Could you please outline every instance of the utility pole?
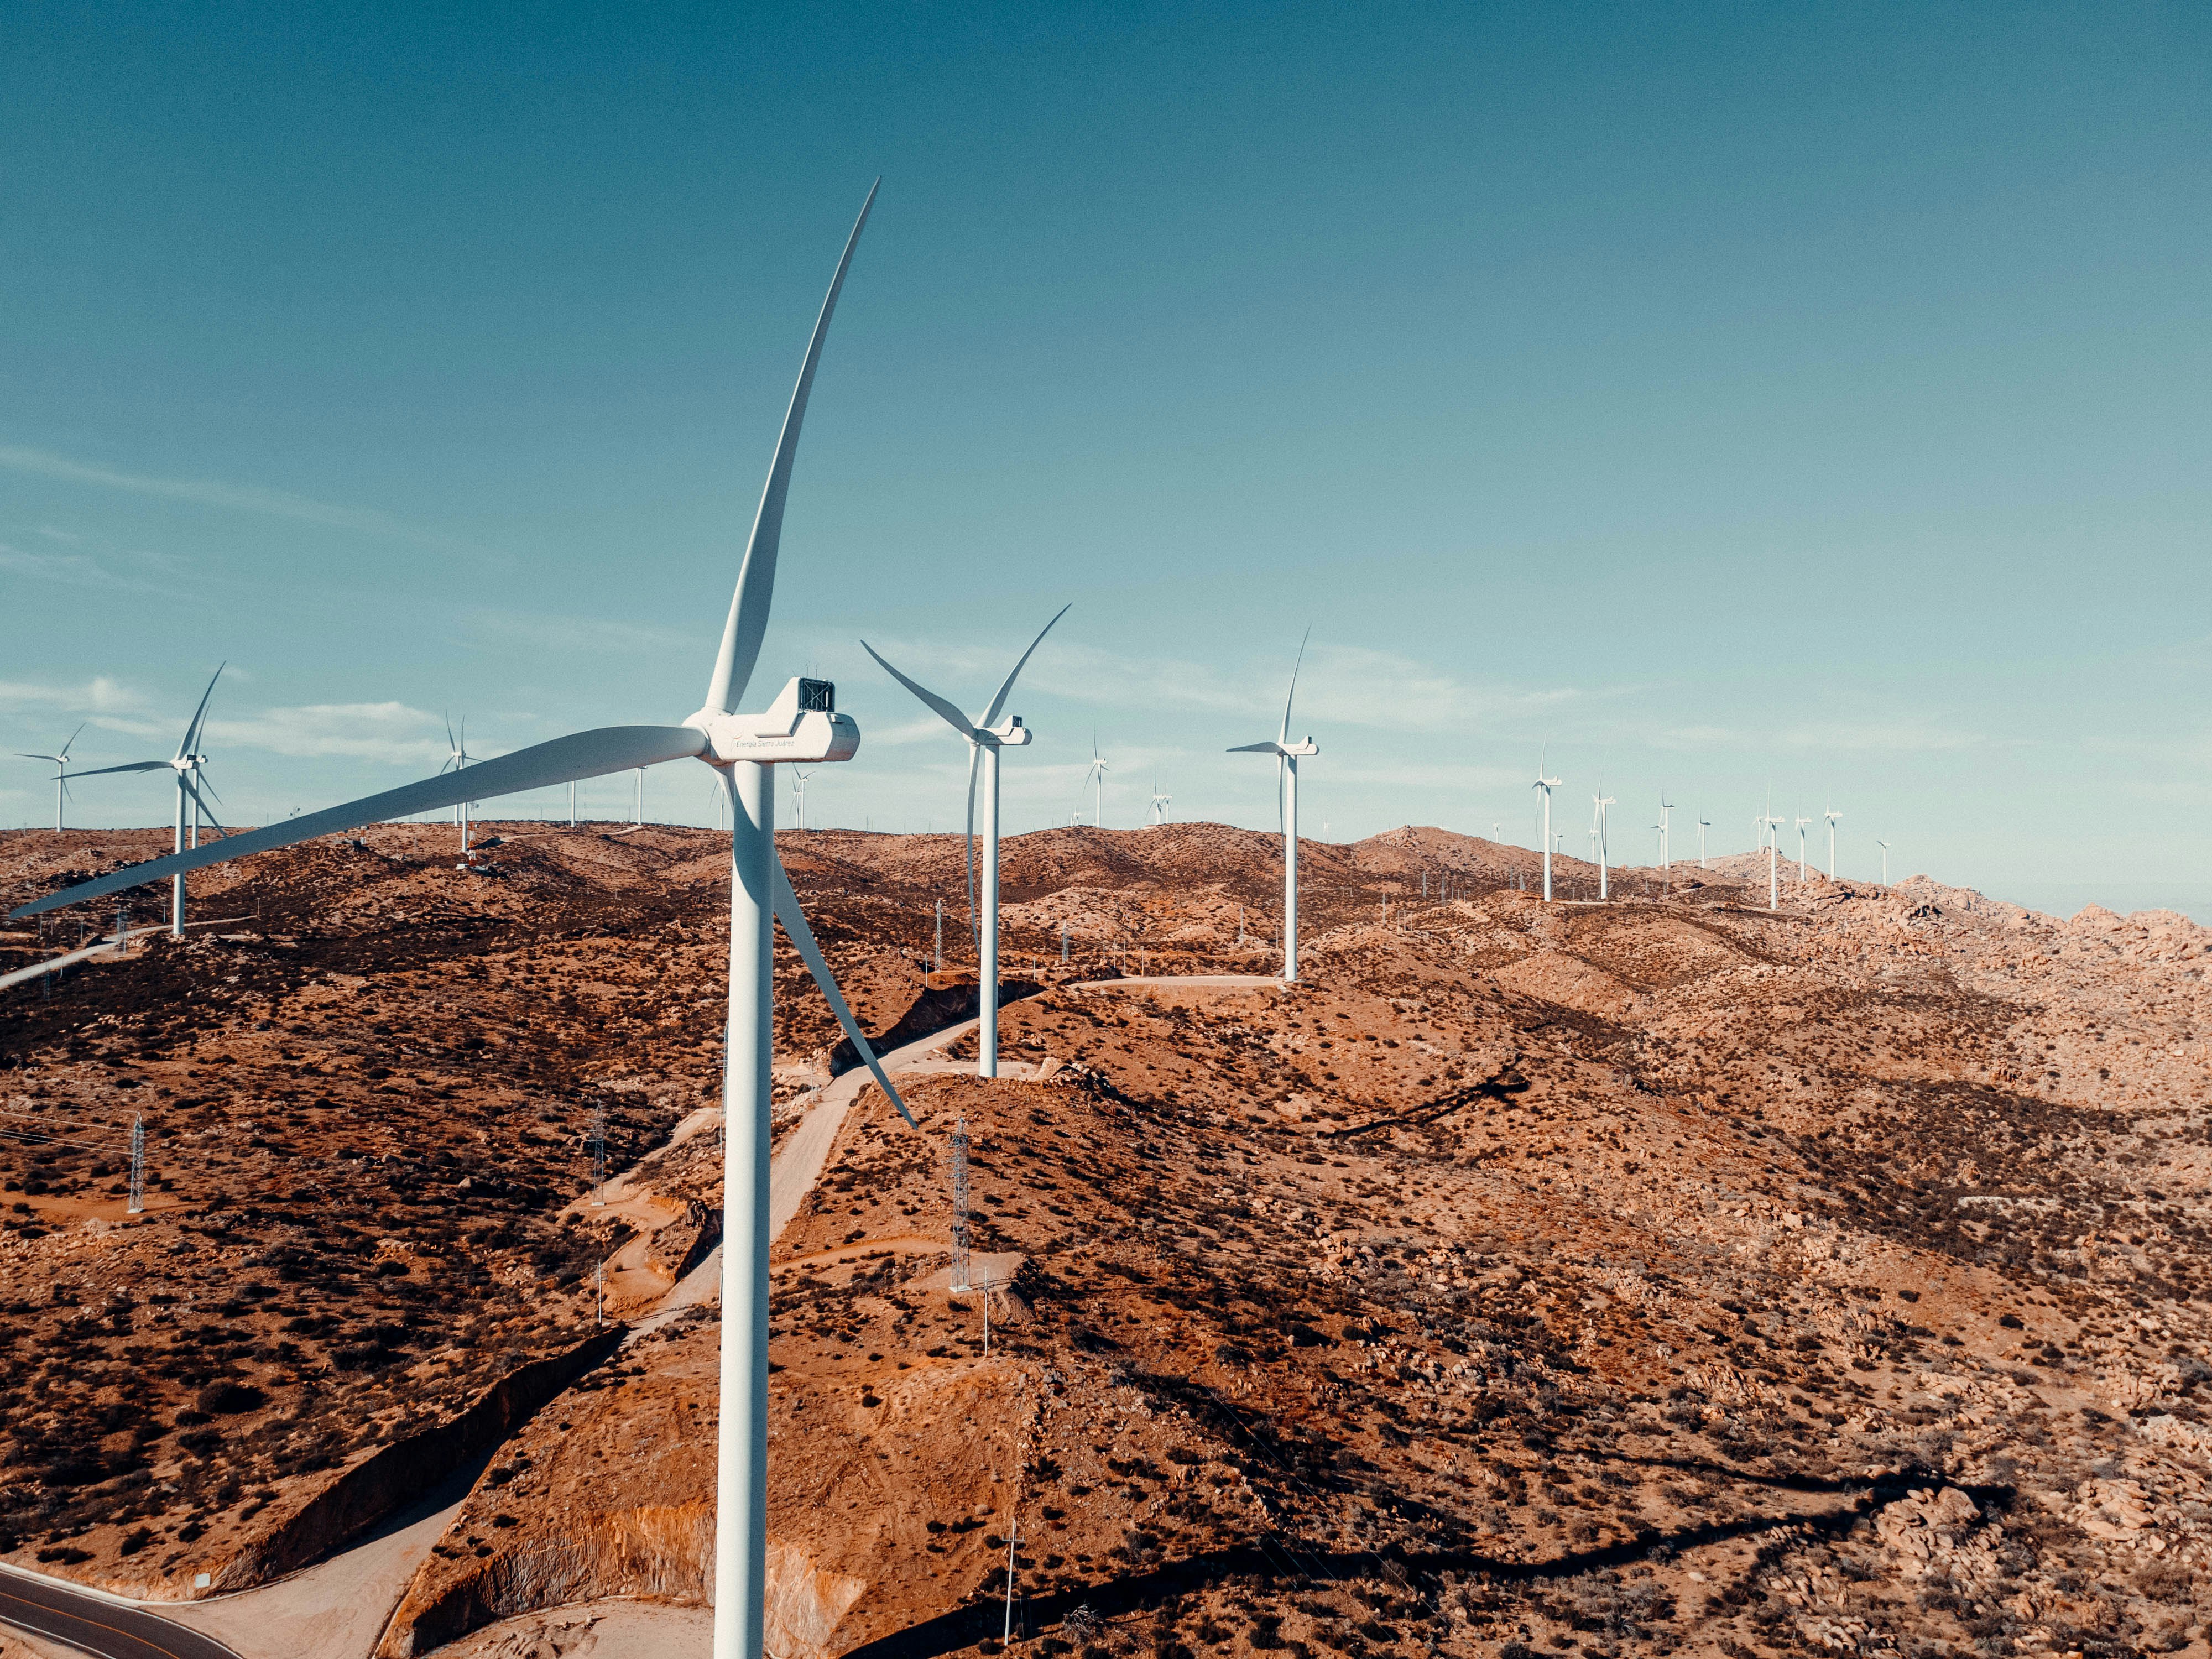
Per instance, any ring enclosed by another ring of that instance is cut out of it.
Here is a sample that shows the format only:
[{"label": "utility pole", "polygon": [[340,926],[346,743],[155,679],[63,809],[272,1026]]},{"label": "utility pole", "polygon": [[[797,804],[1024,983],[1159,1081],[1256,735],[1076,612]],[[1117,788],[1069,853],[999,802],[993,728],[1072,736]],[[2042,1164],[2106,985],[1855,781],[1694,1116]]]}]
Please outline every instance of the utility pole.
[{"label": "utility pole", "polygon": [[143,1212],[143,1162],[144,1133],[143,1113],[134,1114],[131,1134],[131,1158],[127,1212],[135,1215]]},{"label": "utility pole", "polygon": [[1060,929],[1060,962],[1064,967],[1067,963],[1069,958],[1069,922],[1064,919]]},{"label": "utility pole", "polygon": [[944,905],[941,898],[936,902],[935,939],[933,958],[933,971],[942,973],[943,968]]},{"label": "utility pole", "polygon": [[604,1282],[605,1263],[603,1259],[595,1264],[595,1286],[597,1297],[597,1325],[603,1328],[605,1322],[605,1285]]},{"label": "utility pole", "polygon": [[1002,1646],[1010,1644],[1012,1613],[1015,1575],[1015,1552],[1018,1540],[1018,1510],[1010,1520],[1008,1540],[1008,1563],[1005,1620],[1002,1632]]}]

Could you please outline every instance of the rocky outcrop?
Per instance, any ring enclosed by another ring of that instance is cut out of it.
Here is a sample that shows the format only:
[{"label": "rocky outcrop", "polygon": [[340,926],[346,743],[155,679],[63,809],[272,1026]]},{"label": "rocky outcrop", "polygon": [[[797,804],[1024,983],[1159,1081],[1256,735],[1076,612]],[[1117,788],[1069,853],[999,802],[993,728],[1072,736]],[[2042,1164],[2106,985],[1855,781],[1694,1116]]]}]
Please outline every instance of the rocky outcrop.
[{"label": "rocky outcrop", "polygon": [[266,1582],[314,1561],[392,1510],[431,1490],[472,1456],[508,1438],[540,1408],[617,1348],[625,1331],[617,1325],[598,1332],[562,1352],[519,1367],[488,1389],[461,1413],[430,1429],[382,1446],[344,1471],[277,1528],[214,1572],[211,1592],[234,1591]]}]

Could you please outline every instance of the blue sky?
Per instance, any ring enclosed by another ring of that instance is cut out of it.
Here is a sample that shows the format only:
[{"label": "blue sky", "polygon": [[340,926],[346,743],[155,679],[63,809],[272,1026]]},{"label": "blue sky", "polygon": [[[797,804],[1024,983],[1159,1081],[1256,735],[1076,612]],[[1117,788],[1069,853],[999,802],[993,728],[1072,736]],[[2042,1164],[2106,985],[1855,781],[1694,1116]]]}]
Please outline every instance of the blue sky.
[{"label": "blue sky", "polygon": [[[2212,715],[2206,692],[2212,22],[2191,8],[887,8],[217,9],[15,6],[0,65],[0,287],[10,347],[0,358],[0,748],[44,750],[88,718],[77,752],[94,764],[166,752],[217,659],[211,775],[240,822],[334,801],[435,769],[450,709],[488,754],[591,725],[678,719],[698,704],[744,534],[813,310],[868,180],[885,179],[827,351],[794,480],[775,617],[755,699],[801,669],[832,675],[866,735],[860,757],[811,785],[815,821],[945,829],[960,814],[962,749],[859,652],[859,636],[957,700],[979,704],[1037,625],[1073,600],[1015,702],[1041,738],[1006,767],[1011,826],[1066,821],[1096,738],[1112,764],[1108,822],[1140,822],[1155,765],[1176,817],[1272,823],[1269,768],[1221,749],[1272,733],[1298,635],[1315,628],[1296,723],[1323,748],[1304,774],[1304,826],[1343,839],[1410,821],[1534,840],[1529,777],[1546,744],[1576,851],[1601,774],[1622,852],[1642,858],[1660,787],[1736,851],[1769,789],[1779,813],[1842,810],[1844,869],[1921,871],[2036,903],[2212,906],[2203,851]],[[125,778],[82,787],[79,822],[158,821],[161,786]],[[0,823],[46,822],[51,793],[33,763],[0,775]],[[686,766],[653,779],[650,809],[698,817],[707,777]],[[629,799],[617,780],[586,792],[608,814]]]}]

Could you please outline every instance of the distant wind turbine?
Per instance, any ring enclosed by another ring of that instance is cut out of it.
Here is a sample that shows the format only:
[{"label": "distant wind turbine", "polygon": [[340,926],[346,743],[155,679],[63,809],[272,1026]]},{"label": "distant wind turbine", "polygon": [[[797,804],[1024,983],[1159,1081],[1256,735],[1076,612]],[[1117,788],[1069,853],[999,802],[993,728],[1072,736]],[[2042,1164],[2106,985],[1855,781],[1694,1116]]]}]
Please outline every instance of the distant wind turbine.
[{"label": "distant wind turbine", "polygon": [[[462,720],[459,735],[456,738],[451,717],[448,714],[445,718],[449,749],[447,761],[441,769],[442,773],[449,770],[457,773],[467,767],[475,757],[470,755],[465,750],[465,714]],[[464,800],[455,804],[454,821],[461,831],[461,850],[465,862],[471,850],[471,802]]]},{"label": "distant wind turbine", "polygon": [[[198,751],[207,706],[227,662],[220,665],[210,681],[173,758],[125,763],[78,773],[80,778],[113,773],[136,773],[169,768],[173,773],[177,792],[173,856],[187,854],[187,816],[191,817],[191,840],[197,843],[197,814],[204,811],[210,824],[222,828],[211,808],[206,807],[201,789],[205,781],[201,775],[207,757]],[[184,935],[186,883],[182,869],[172,876],[172,937]]]},{"label": "distant wind turbine", "polygon": [[1103,827],[1103,787],[1104,775],[1110,769],[1097,750],[1095,730],[1093,735],[1093,756],[1084,781],[1085,786],[1095,786],[1094,827]]},{"label": "distant wind turbine", "polygon": [[1795,820],[1800,839],[1800,877],[1801,887],[1808,878],[1807,843],[1807,830],[1812,819],[1800,815]]},{"label": "distant wind turbine", "polygon": [[82,723],[57,753],[19,753],[19,757],[40,759],[54,763],[58,769],[55,778],[56,792],[55,830],[58,833],[64,830],[64,805],[67,792],[66,781],[71,749],[76,736],[80,735],[86,723]]},{"label": "distant wind turbine", "polygon": [[1553,839],[1551,825],[1553,791],[1560,785],[1562,779],[1547,775],[1544,762],[1545,750],[1540,750],[1540,767],[1537,779],[1531,787],[1541,794],[1541,843],[1543,860],[1543,902],[1551,902],[1553,899],[1552,862]]},{"label": "distant wind turbine", "polygon": [[1698,861],[1701,871],[1707,868],[1706,832],[1711,822],[1701,818],[1697,821],[1698,834]]},{"label": "distant wind turbine", "polygon": [[1157,767],[1154,775],[1154,784],[1148,810],[1148,821],[1156,824],[1164,824],[1168,822],[1168,810],[1171,804],[1171,795],[1161,792],[1158,787]]},{"label": "distant wind turbine", "polygon": [[[1008,673],[985,711],[972,722],[954,704],[902,673],[863,640],[863,647],[883,668],[964,738],[969,746],[968,814],[963,867],[968,878],[971,930],[977,945],[979,981],[978,1076],[990,1079],[998,1076],[1000,798],[1000,750],[1026,745],[1033,737],[1019,716],[1002,714],[1017,678],[1042,640],[1070,607],[1065,605],[1044,626]],[[977,869],[974,862],[976,786],[979,764],[983,783],[983,848],[980,868],[981,913],[979,923],[976,913]]]},{"label": "distant wind turbine", "polygon": [[763,1651],[767,1538],[769,1146],[774,920],[784,927],[886,1098],[906,1113],[830,972],[775,853],[773,764],[848,760],[860,743],[856,723],[836,711],[830,683],[793,678],[764,711],[739,713],[767,629],[792,464],[826,332],[868,209],[863,205],[813,329],[749,538],[703,705],[678,725],[608,727],[568,735],[485,761],[462,777],[442,775],[249,831],[212,846],[116,871],[17,908],[19,917],[100,896],[153,879],[368,823],[680,759],[698,758],[724,775],[732,806],[729,989],[725,1083],[724,1260],[714,1555],[712,1659],[756,1659]]},{"label": "distant wind turbine", "polygon": [[1617,803],[1614,798],[1603,797],[1601,778],[1596,793],[1593,797],[1594,817],[1591,836],[1595,851],[1601,878],[1601,902],[1609,897],[1607,851],[1605,832],[1606,807]]},{"label": "distant wind turbine", "polygon": [[1671,813],[1673,804],[1666,799],[1666,792],[1662,787],[1660,799],[1661,821],[1658,827],[1660,831],[1660,854],[1663,875],[1671,871]]},{"label": "distant wind turbine", "polygon": [[802,832],[806,831],[805,793],[806,783],[811,774],[794,767],[792,771],[796,816],[798,820],[797,828]]},{"label": "distant wind turbine", "polygon": [[1279,817],[1285,841],[1284,960],[1283,978],[1285,983],[1296,982],[1297,969],[1297,793],[1298,758],[1316,756],[1319,750],[1310,734],[1302,744],[1293,745],[1287,741],[1296,684],[1311,627],[1301,640],[1276,740],[1231,747],[1227,752],[1271,753],[1276,757]]},{"label": "distant wind turbine", "polygon": [[1836,825],[1843,815],[1831,809],[1824,811],[1824,817],[1826,822],[1828,836],[1828,877],[1832,881],[1836,875]]},{"label": "distant wind turbine", "polygon": [[1764,836],[1770,856],[1770,911],[1778,909],[1778,838],[1775,833],[1784,821],[1771,814],[1771,805],[1766,814],[1758,820],[1764,830]]},{"label": "distant wind turbine", "polygon": [[1886,841],[1877,840],[1877,845],[1881,850],[1881,879],[1884,885],[1887,885],[1887,854],[1890,846]]}]

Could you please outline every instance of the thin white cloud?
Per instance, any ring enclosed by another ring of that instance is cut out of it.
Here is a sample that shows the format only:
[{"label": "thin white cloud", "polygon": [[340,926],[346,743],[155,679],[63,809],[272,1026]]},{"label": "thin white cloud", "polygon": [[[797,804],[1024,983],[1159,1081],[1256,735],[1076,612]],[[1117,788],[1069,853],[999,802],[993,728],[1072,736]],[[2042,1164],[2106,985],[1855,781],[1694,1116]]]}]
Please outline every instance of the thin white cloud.
[{"label": "thin white cloud", "polygon": [[144,711],[150,705],[143,693],[103,674],[76,684],[53,684],[27,681],[0,681],[0,714],[30,714],[58,710],[84,716],[119,715]]},{"label": "thin white cloud", "polygon": [[23,446],[0,445],[0,467],[96,487],[405,540],[422,545],[454,549],[463,545],[453,538],[416,529],[380,510],[331,504],[287,491],[207,480],[173,478],[133,473]]},{"label": "thin white cloud", "polygon": [[[1365,727],[1428,731],[1499,726],[1575,702],[1585,695],[1572,688],[1518,691],[1473,685],[1409,657],[1358,647],[1316,647],[1308,652],[1291,718],[1298,735],[1336,723]],[[1255,722],[1253,741],[1272,736],[1280,717],[1291,659],[1231,669],[1184,659],[1143,657],[1072,642],[1048,641],[1024,672],[1021,689],[1101,708],[1212,713]],[[905,672],[971,712],[986,702],[1015,659],[1006,648],[872,641]]]},{"label": "thin white cloud", "polygon": [[0,543],[0,573],[36,580],[119,590],[144,588],[147,584],[116,574],[95,559],[86,555],[33,552]]},{"label": "thin white cloud", "polygon": [[482,636],[551,651],[633,655],[652,654],[700,646],[696,630],[609,619],[485,609],[470,613],[466,624]]},{"label": "thin white cloud", "polygon": [[241,717],[210,718],[208,726],[210,750],[227,745],[248,746],[292,757],[345,757],[433,772],[448,758],[441,717],[397,702],[276,707]]}]

